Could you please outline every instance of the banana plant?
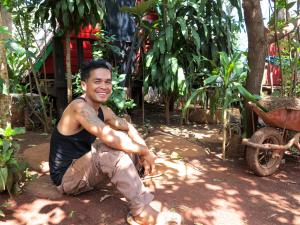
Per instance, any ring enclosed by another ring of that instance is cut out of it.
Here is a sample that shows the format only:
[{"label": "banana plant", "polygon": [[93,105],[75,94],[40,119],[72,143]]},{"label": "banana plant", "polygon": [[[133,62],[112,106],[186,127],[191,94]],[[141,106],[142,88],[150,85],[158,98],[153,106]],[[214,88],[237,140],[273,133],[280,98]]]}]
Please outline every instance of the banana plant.
[{"label": "banana plant", "polygon": [[153,24],[153,31],[150,37],[152,43],[152,49],[147,53],[145,66],[148,71],[148,74],[145,79],[144,82],[145,91],[147,92],[149,86],[157,87],[164,100],[165,106],[165,112],[166,122],[170,123],[170,102],[176,100],[186,93],[187,84],[186,80],[187,76],[187,68],[192,68],[186,65],[187,61],[191,59],[188,63],[193,62],[193,56],[195,58],[200,56],[200,38],[193,25],[189,26],[188,22],[193,23],[191,19],[187,22],[183,19],[189,12],[189,6],[182,6],[179,1],[172,1],[168,0],[163,3],[160,1],[156,8],[159,19]]},{"label": "banana plant", "polygon": [[264,111],[267,111],[257,102],[261,97],[253,95],[244,88],[244,86],[247,76],[247,67],[243,62],[241,58],[243,54],[240,52],[236,52],[230,56],[224,52],[219,52],[219,67],[212,62],[214,69],[210,76],[204,80],[204,86],[199,88],[194,91],[188,100],[184,107],[183,112],[184,117],[189,106],[194,99],[200,96],[204,95],[207,89],[212,89],[214,93],[210,99],[210,111],[213,116],[218,108],[221,108],[222,112],[223,128],[223,158],[225,158],[225,152],[227,140],[228,116],[228,109],[235,105],[239,105],[243,110],[243,102],[241,96],[243,96],[247,101],[251,101],[255,103]]},{"label": "banana plant", "polygon": [[16,154],[19,149],[19,145],[11,139],[16,135],[25,133],[25,128],[14,128],[13,130],[9,124],[5,129],[0,128],[0,192],[7,190],[11,196],[20,192],[19,183],[22,177],[22,173],[25,168],[23,164],[17,159]]},{"label": "banana plant", "polygon": [[[184,0],[186,1],[172,0],[162,0],[157,3],[156,12],[158,16],[158,20],[153,23],[153,30],[151,35],[152,49],[147,53],[145,67],[149,71],[144,81],[145,91],[150,86],[156,87],[164,99],[166,120],[169,121],[169,108],[172,100],[177,100],[183,96],[189,95],[193,86],[202,86],[204,77],[212,71],[210,60],[217,61],[217,52],[221,51],[232,52],[233,23],[231,17],[223,11],[222,1],[218,0],[214,1]],[[240,6],[234,1],[230,1],[231,5],[238,8]]]}]

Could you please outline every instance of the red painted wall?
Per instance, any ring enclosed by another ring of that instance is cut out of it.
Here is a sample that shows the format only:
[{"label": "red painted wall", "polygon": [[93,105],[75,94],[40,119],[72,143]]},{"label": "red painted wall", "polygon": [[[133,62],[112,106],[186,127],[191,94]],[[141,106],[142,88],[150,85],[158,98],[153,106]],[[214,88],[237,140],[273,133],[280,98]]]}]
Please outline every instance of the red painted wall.
[{"label": "red painted wall", "polygon": [[[93,47],[90,41],[96,40],[97,39],[94,34],[100,31],[99,29],[95,29],[90,24],[89,26],[82,28],[79,34],[75,35],[74,31],[70,36],[71,38],[70,46],[71,54],[71,68],[72,74],[74,74],[78,72],[78,64],[77,59],[78,61],[77,52],[77,39],[83,39],[83,47],[84,61],[87,61],[92,59],[92,47]],[[53,79],[54,77],[54,66],[53,51],[48,57],[46,60],[45,65],[46,72],[48,80],[49,79]],[[41,67],[40,72],[42,74],[44,74],[44,67]],[[64,46],[64,58],[66,55],[66,49]],[[65,70],[66,72],[66,68],[65,61],[64,59],[64,64]],[[63,44],[65,47],[65,40],[63,40]]]}]

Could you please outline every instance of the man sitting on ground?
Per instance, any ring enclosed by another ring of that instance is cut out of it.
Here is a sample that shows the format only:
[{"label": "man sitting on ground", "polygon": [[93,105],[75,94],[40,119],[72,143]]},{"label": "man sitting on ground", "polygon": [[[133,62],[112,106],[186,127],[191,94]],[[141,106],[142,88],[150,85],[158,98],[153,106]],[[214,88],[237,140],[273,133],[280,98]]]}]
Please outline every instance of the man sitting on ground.
[{"label": "man sitting on ground", "polygon": [[133,217],[132,224],[136,222],[139,224],[156,224],[160,214],[150,206],[154,196],[145,188],[140,178],[133,162],[129,155],[134,154],[138,155],[147,175],[154,171],[154,167],[155,155],[149,151],[147,146],[133,125],[115,115],[111,109],[103,105],[108,99],[112,92],[112,69],[110,64],[103,60],[96,60],[84,64],[81,71],[81,85],[84,91],[84,94],[72,101],[65,110],[57,126],[54,130],[51,136],[49,162],[51,179],[58,188],[61,193],[74,195],[91,190],[96,186],[100,184],[104,177],[108,176],[110,180],[129,202],[130,212]]}]

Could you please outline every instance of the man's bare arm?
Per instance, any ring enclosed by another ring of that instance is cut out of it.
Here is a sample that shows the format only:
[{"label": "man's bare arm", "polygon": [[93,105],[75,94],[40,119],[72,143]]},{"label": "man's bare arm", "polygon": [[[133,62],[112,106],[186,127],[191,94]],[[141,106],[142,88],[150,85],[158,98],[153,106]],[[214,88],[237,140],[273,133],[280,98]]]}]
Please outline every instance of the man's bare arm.
[{"label": "man's bare arm", "polygon": [[112,127],[118,130],[127,131],[129,130],[128,122],[124,119],[119,117],[108,107],[106,107],[102,106],[102,108],[104,115],[105,122],[109,124]]},{"label": "man's bare arm", "polygon": [[127,131],[129,136],[131,139],[139,144],[146,146],[146,144],[145,142],[139,133],[133,125],[125,120],[125,119],[118,117],[111,109],[107,107],[103,107],[105,121],[114,128],[119,130],[126,131]]},{"label": "man's bare arm", "polygon": [[92,107],[85,103],[78,103],[74,106],[75,118],[81,125],[84,128],[89,132],[97,137],[101,140],[107,145],[113,148],[129,153],[134,153],[142,155],[147,155],[149,152],[147,146],[139,144],[132,140],[129,136],[124,133],[120,131],[115,130],[101,121],[98,117],[96,111]]},{"label": "man's bare arm", "polygon": [[[105,121],[105,122],[116,129],[124,131],[127,131],[128,135],[134,142],[147,148],[148,150],[146,143],[137,130],[132,124],[121,118],[115,115],[115,114],[111,109],[107,107],[102,107],[104,115]],[[145,173],[146,175],[150,174],[155,171],[155,162],[156,156],[152,153],[148,151],[148,153],[147,154],[142,156],[141,161],[145,169]]]}]

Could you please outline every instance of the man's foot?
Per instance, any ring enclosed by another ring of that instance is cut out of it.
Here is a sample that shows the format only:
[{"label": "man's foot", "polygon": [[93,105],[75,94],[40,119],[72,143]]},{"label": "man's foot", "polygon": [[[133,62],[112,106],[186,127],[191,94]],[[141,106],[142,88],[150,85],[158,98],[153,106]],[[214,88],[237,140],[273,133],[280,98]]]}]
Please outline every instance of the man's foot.
[{"label": "man's foot", "polygon": [[139,216],[132,217],[132,223],[129,222],[129,217],[127,217],[127,222],[132,225],[180,225],[181,223],[181,216],[177,213],[168,211],[164,212],[160,212],[160,213],[154,209],[149,205],[148,204]]},{"label": "man's foot", "polygon": [[179,214],[175,212],[167,211],[168,212],[163,212],[159,213],[157,218],[156,221],[156,225],[180,225],[181,223],[181,219],[182,219],[180,215]]},{"label": "man's foot", "polygon": [[156,223],[156,219],[159,213],[155,210],[149,205],[147,205],[144,209],[139,215],[134,217],[134,219],[138,224],[143,225],[147,225],[145,224],[151,225],[155,225]]}]

